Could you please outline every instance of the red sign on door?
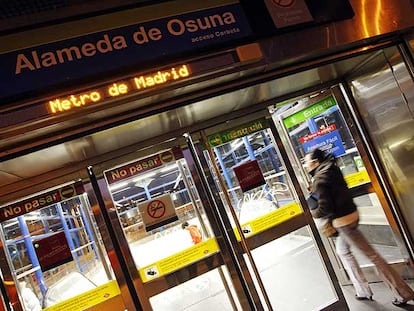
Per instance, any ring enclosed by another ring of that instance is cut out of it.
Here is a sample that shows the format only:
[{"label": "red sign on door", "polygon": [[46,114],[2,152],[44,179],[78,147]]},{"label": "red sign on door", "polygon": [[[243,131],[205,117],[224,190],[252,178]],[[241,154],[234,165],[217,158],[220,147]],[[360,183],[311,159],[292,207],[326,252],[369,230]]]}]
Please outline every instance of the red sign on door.
[{"label": "red sign on door", "polygon": [[234,168],[234,171],[237,179],[243,192],[250,190],[261,185],[265,185],[265,180],[258,163],[257,160],[253,160],[238,166]]},{"label": "red sign on door", "polygon": [[73,260],[73,257],[64,233],[65,232],[61,231],[44,238],[34,241],[33,243],[38,260],[41,267],[42,271],[48,270],[69,262]]}]

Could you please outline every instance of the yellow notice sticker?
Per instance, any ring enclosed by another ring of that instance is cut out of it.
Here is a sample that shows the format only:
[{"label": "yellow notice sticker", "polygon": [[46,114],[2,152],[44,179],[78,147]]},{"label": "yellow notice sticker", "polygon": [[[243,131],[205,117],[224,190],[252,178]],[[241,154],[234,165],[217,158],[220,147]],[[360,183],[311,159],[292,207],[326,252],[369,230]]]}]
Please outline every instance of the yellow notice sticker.
[{"label": "yellow notice sticker", "polygon": [[[295,202],[292,202],[276,210],[252,220],[251,221],[241,225],[242,230],[245,234],[245,236],[250,236],[256,234],[274,226],[287,220],[303,212],[299,204]],[[234,230],[237,240],[240,241],[241,239],[236,227]]]},{"label": "yellow notice sticker", "polygon": [[215,238],[212,238],[197,244],[185,250],[144,267],[139,269],[140,274],[142,282],[147,282],[151,280],[174,271],[200,259],[208,256],[219,251],[218,245]]},{"label": "yellow notice sticker", "polygon": [[82,294],[69,299],[47,308],[42,310],[49,311],[65,311],[69,310],[74,311],[80,311],[84,310],[101,303],[116,296],[120,295],[120,290],[116,281],[114,280],[107,283],[92,290],[86,292]]},{"label": "yellow notice sticker", "polygon": [[347,184],[349,188],[353,187],[370,182],[370,179],[368,174],[366,170],[361,170],[361,171],[347,175],[344,177]]}]

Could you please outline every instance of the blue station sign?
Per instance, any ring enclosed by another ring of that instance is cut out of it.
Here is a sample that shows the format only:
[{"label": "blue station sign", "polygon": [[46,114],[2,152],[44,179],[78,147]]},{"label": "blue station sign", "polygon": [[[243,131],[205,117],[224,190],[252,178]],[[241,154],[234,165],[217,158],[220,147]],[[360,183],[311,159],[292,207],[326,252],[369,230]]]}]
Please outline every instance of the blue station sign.
[{"label": "blue station sign", "polygon": [[251,35],[252,31],[240,4],[235,3],[161,18],[119,28],[100,32],[11,52],[0,55],[0,98],[7,98],[39,90],[90,77],[97,77],[104,73],[109,73],[136,66],[168,56],[169,57],[216,45],[228,43]]}]

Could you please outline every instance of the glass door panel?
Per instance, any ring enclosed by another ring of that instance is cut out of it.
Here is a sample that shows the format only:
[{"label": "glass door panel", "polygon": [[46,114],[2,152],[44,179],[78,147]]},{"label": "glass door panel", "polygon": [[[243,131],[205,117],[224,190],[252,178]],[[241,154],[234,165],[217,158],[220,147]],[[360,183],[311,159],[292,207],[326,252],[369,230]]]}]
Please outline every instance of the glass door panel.
[{"label": "glass door panel", "polygon": [[201,198],[184,154],[186,151],[177,146],[160,150],[137,159],[106,170],[104,174],[108,189],[132,257],[139,274],[143,289],[140,293],[142,300],[147,300],[150,308],[154,310],[186,310],[191,307],[195,310],[206,309],[220,305],[226,310],[243,308],[243,291],[235,289],[240,285],[229,277],[228,266],[225,265],[228,256],[223,257],[222,248],[216,237],[217,233],[211,225],[211,216],[206,214],[205,201]]},{"label": "glass door panel", "polygon": [[290,233],[252,250],[254,260],[272,304],[273,310],[284,310],[288,311],[305,310],[320,310],[336,301],[338,299],[332,288],[331,281],[322,260],[318,249],[311,236],[310,228],[306,227]]},{"label": "glass door panel", "polygon": [[[218,268],[208,272],[183,283],[180,285],[167,290],[150,298],[151,306],[152,304],[154,310],[160,311],[181,310],[192,310],[196,311],[201,310],[205,310],[218,309],[224,311],[239,310],[241,306],[232,305],[231,301],[227,298],[228,293],[221,278],[222,276]],[[227,283],[231,284],[230,279]]]},{"label": "glass door panel", "polygon": [[96,229],[96,224],[91,213],[91,208],[82,183],[78,182],[54,189],[50,189],[45,192],[2,207],[1,212],[0,236],[3,244],[8,266],[2,267],[3,273],[7,271],[15,282],[19,300],[16,305],[17,310],[56,310],[81,310],[91,308],[87,310],[107,310],[108,305],[119,304],[118,310],[124,309],[118,285],[113,276],[111,268],[108,264],[101,237]]},{"label": "glass door panel", "polygon": [[[205,152],[206,157],[210,159],[210,168],[213,172],[218,169],[219,175],[215,174],[215,179],[218,187],[224,186],[226,193],[222,192],[223,200],[228,202],[227,213],[234,227],[236,220],[240,223],[246,236],[253,235],[303,212],[289,178],[286,174],[282,160],[274,146],[271,131],[267,128],[267,122],[264,118],[243,125],[239,128],[208,135],[207,139],[212,154]],[[233,216],[232,211],[235,211],[236,219]],[[214,158],[214,164],[210,158]]]},{"label": "glass door panel", "polygon": [[[216,186],[225,205],[225,217],[229,218],[236,236],[243,246],[245,259],[255,280],[256,286],[262,290],[263,302],[269,309],[282,310],[310,310],[321,309],[334,303],[344,304],[342,293],[336,291],[331,279],[336,280],[334,275],[328,275],[326,261],[321,254],[310,228],[306,217],[300,203],[297,193],[301,189],[293,184],[298,181],[290,175],[277,144],[269,123],[264,117],[255,120],[244,122],[232,119],[231,125],[240,124],[232,127],[223,125],[205,130],[201,135],[206,148],[204,155],[208,161],[209,169],[213,174]],[[319,293],[309,291],[310,287]]]},{"label": "glass door panel", "polygon": [[[137,267],[138,267],[144,283],[190,263],[200,258],[190,256],[181,262],[164,264],[163,259],[188,249],[199,243],[210,245],[212,251],[204,255],[208,256],[219,250],[213,241],[209,241],[212,236],[210,227],[190,176],[181,152],[179,148],[141,159],[109,170],[104,173],[116,208],[117,213]],[[196,244],[191,237],[192,232],[183,226],[187,223],[198,231],[202,238]],[[122,172],[131,172],[125,179]],[[171,157],[166,162],[167,154]]]},{"label": "glass door panel", "polygon": [[[353,194],[354,200],[360,213],[360,228],[379,253],[390,262],[402,262],[404,258],[393,234],[378,195],[374,189],[372,181],[362,157],[356,146],[354,138],[349,129],[334,92],[324,90],[307,96],[303,96],[274,106],[272,114],[279,131],[285,138],[285,143],[292,161],[296,163],[296,172],[300,179],[302,189],[306,193],[310,179],[302,167],[304,156],[314,148],[319,148],[334,155],[347,183]],[[364,256],[356,253],[361,266],[371,265]]]}]

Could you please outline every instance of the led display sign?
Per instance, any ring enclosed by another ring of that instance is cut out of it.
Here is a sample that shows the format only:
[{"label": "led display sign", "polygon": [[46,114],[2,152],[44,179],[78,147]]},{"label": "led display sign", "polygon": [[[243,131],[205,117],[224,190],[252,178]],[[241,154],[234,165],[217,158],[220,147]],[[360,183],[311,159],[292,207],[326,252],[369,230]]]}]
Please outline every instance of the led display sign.
[{"label": "led display sign", "polygon": [[228,67],[241,62],[239,58],[239,53],[235,51],[227,51],[225,53],[193,60],[186,64],[177,64],[173,66],[157,68],[152,71],[134,74],[121,80],[98,84],[92,89],[79,90],[78,92],[64,94],[58,97],[50,98],[26,107],[14,109],[4,112],[0,121],[0,128],[11,126],[31,120],[45,118],[49,116],[61,115],[67,112],[79,110],[94,105],[100,105],[106,102],[123,97],[122,96],[138,94],[152,89],[159,88],[172,83],[177,83],[188,80],[201,75],[209,73],[227,66]]},{"label": "led display sign", "polygon": [[81,93],[73,94],[59,98],[52,99],[47,102],[47,109],[51,114],[55,114],[68,111],[73,109],[77,109],[89,105],[99,103],[110,98],[119,97],[123,95],[134,93],[151,88],[155,86],[166,84],[174,81],[183,80],[191,76],[190,66],[185,64],[180,66],[157,71],[157,72],[144,75],[135,76],[125,80],[114,82],[99,88],[100,89],[89,90]]}]

